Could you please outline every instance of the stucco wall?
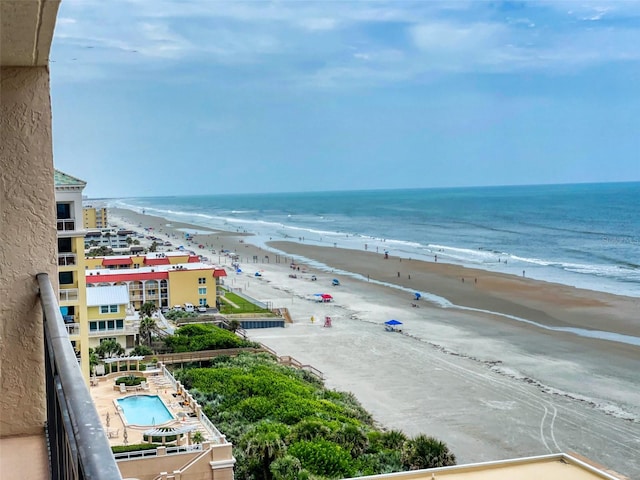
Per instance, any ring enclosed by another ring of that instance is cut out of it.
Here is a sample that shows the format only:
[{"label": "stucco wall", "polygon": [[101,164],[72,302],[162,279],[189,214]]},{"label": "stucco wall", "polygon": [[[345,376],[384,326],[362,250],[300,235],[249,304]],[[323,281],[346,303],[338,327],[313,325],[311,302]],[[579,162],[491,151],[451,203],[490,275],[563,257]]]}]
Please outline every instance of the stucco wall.
[{"label": "stucco wall", "polygon": [[37,295],[36,273],[48,272],[56,288],[57,283],[56,262],[55,200],[54,195],[49,74],[47,67],[6,67],[0,69],[0,392],[0,436],[34,434],[41,433],[45,419],[44,356],[41,309]]}]

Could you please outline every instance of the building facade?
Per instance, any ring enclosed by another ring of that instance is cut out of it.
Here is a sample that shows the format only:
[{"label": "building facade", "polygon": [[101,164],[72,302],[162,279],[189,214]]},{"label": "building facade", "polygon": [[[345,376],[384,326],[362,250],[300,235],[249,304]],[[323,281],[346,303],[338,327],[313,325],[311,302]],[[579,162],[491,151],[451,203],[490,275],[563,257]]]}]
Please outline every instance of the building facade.
[{"label": "building facade", "polygon": [[83,211],[84,227],[87,229],[99,229],[108,228],[107,207],[102,207],[84,206]]},{"label": "building facade", "polygon": [[159,309],[190,303],[196,306],[215,306],[218,294],[218,285],[226,273],[224,269],[200,262],[198,257],[184,252],[169,252],[165,253],[151,253],[144,255],[115,256],[87,258],[86,282],[88,286],[101,286],[124,285],[128,288],[130,306],[137,310],[145,302],[153,302]]},{"label": "building facade", "polygon": [[97,348],[104,340],[113,340],[128,350],[135,347],[135,339],[138,332],[138,321],[132,318],[133,312],[129,310],[129,293],[126,285],[118,285],[116,286],[101,286],[87,289],[87,309],[89,344],[89,348]]},{"label": "building facade", "polygon": [[54,178],[56,209],[56,230],[57,228],[59,298],[60,308],[72,344],[79,358],[82,373],[88,383],[90,375],[86,292],[84,245],[84,239],[85,231],[83,226],[82,194],[86,182],[55,169]]}]

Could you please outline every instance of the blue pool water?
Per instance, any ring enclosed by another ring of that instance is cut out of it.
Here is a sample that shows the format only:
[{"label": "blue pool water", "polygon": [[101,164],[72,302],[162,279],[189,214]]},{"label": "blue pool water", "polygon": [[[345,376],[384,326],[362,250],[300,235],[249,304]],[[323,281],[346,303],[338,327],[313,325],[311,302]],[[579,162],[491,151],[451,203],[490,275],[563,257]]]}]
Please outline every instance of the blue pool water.
[{"label": "blue pool water", "polygon": [[162,424],[174,419],[170,412],[162,401],[158,395],[136,395],[116,400],[122,409],[127,423],[134,425],[152,426]]}]

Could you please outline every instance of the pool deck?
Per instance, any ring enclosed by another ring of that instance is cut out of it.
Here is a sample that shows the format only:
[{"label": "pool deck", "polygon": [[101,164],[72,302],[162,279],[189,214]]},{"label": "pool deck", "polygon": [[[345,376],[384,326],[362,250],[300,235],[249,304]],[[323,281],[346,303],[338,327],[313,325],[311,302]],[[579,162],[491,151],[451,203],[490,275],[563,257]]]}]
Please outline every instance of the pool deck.
[{"label": "pool deck", "polygon": [[[122,412],[117,409],[115,400],[133,395],[158,395],[176,420],[158,426],[181,426],[192,425],[196,427],[195,431],[200,431],[206,440],[216,441],[204,425],[195,417],[188,416],[194,413],[192,408],[179,404],[185,400],[175,389],[169,380],[161,373],[155,375],[147,376],[148,389],[122,393],[114,388],[116,378],[127,373],[121,373],[120,375],[97,377],[97,381],[91,381],[96,384],[90,386],[90,392],[111,446],[124,445],[124,432],[125,424],[122,416]],[[128,445],[143,443],[143,432],[154,427],[152,426],[127,426],[127,441]],[[107,413],[109,417],[109,424],[107,427]],[[185,438],[181,444],[187,443]]]}]

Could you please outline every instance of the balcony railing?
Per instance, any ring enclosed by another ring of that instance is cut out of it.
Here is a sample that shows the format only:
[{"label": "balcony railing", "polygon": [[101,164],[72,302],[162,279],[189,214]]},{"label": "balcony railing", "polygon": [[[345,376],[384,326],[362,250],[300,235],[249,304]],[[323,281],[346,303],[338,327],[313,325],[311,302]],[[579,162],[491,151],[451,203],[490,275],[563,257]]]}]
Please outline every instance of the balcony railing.
[{"label": "balcony railing", "polygon": [[75,219],[58,219],[57,222],[57,231],[74,231],[75,229]]},{"label": "balcony railing", "polygon": [[122,480],[121,476],[99,417],[83,378],[74,352],[66,332],[55,294],[47,274],[37,274],[44,317],[45,355],[46,400],[47,408],[47,437],[49,450],[50,478],[54,480]]},{"label": "balcony railing", "polygon": [[59,291],[59,296],[60,302],[76,301],[78,300],[79,290],[76,288],[65,289],[61,288]]},{"label": "balcony railing", "polygon": [[75,266],[76,264],[76,254],[70,253],[62,253],[58,254],[58,265],[61,266]]},{"label": "balcony railing", "polygon": [[78,323],[65,323],[65,327],[68,334],[71,335],[79,335],[80,333],[80,324]]}]

